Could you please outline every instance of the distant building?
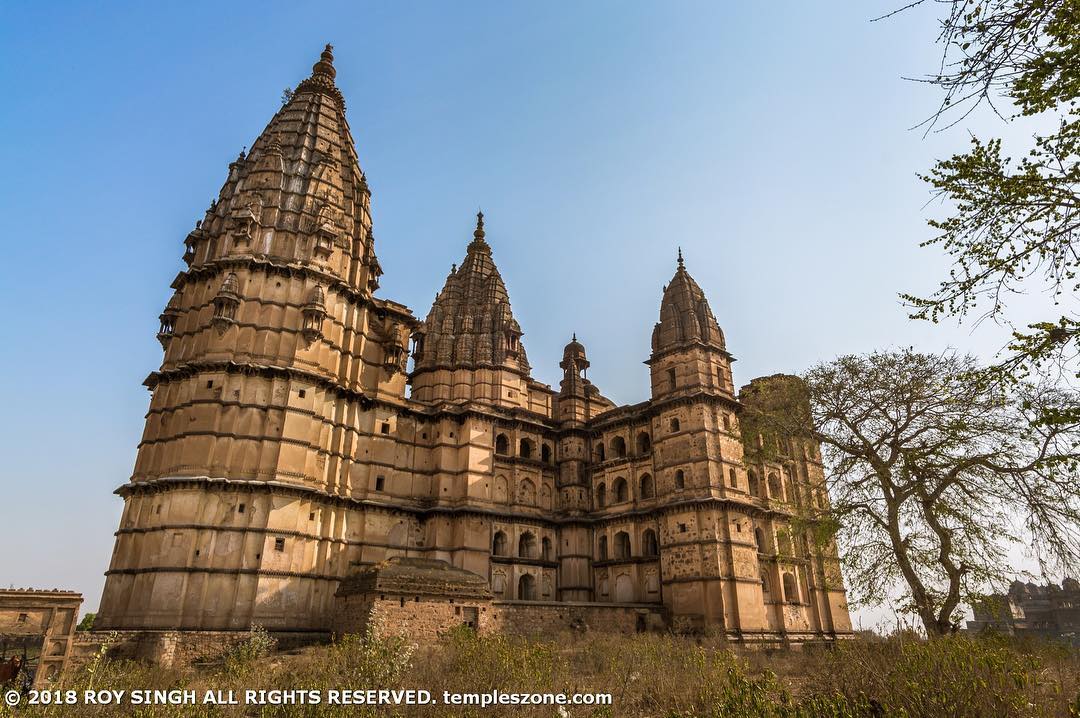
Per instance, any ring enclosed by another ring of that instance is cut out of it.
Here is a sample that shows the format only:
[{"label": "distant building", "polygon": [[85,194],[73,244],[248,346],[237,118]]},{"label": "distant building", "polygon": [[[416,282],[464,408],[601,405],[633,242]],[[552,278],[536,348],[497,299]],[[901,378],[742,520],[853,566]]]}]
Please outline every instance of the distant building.
[{"label": "distant building", "polygon": [[1028,636],[1067,641],[1080,646],[1080,582],[1072,578],[1066,578],[1060,587],[1053,583],[1045,586],[1014,581],[1006,594],[992,595],[973,605],[974,620],[968,622],[968,631],[979,631],[990,629],[1010,635]]}]

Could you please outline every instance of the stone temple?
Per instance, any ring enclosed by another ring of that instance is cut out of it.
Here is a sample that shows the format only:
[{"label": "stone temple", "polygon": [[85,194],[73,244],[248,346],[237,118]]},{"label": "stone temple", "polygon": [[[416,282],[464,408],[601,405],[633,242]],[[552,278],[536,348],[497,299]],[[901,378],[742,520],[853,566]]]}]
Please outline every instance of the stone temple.
[{"label": "stone temple", "polygon": [[[478,598],[501,622],[470,615],[469,623],[513,627],[516,614],[550,622],[573,615],[602,627],[606,617],[635,612],[667,626],[723,632],[736,640],[830,638],[852,632],[834,544],[819,545],[801,520],[828,502],[818,447],[805,437],[784,437],[771,458],[760,458],[739,426],[756,387],[785,377],[760,378],[736,394],[724,333],[680,254],[671,280],[662,293],[649,356],[651,399],[617,407],[586,376],[590,361],[577,338],[565,346],[557,390],[532,378],[524,344],[481,215],[461,263],[452,268],[425,319],[419,320],[403,305],[376,295],[382,271],[375,250],[369,190],[344,113],[330,45],[249,149],[232,162],[220,194],[185,240],[184,266],[171,285],[175,291],[161,315],[162,365],[145,380],[152,395],[133,475],[117,492],[125,503],[95,629],[235,632],[257,624],[277,632],[333,631],[344,601],[391,603],[443,601],[439,590],[418,589],[424,576],[445,577],[450,595]],[[387,599],[384,586],[412,587]]]}]

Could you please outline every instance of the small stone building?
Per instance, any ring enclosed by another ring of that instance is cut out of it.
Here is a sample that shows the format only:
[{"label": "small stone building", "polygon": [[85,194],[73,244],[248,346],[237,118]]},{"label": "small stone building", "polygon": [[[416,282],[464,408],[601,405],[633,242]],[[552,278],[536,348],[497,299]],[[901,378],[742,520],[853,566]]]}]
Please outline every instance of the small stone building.
[{"label": "small stone building", "polygon": [[70,657],[82,596],[76,592],[56,590],[4,589],[0,591],[0,661],[25,654],[29,660],[28,665],[35,670],[34,686],[41,686],[60,677],[65,669]]},{"label": "small stone building", "polygon": [[338,635],[367,632],[403,634],[418,641],[428,641],[461,624],[477,630],[488,622],[492,598],[487,581],[479,575],[453,566],[444,561],[420,558],[392,557],[343,580],[336,594],[333,628]]}]

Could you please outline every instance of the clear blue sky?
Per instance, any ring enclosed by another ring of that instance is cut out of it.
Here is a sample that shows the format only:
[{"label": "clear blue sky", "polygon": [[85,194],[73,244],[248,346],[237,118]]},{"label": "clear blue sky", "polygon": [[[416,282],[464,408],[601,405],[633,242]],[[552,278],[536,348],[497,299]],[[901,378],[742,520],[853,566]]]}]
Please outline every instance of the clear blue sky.
[{"label": "clear blue sky", "polygon": [[946,266],[936,250],[916,247],[927,237],[928,191],[915,174],[966,143],[964,128],[1003,130],[983,115],[950,132],[925,138],[911,128],[936,106],[936,92],[900,78],[934,70],[937,4],[879,23],[868,21],[903,2],[646,3],[621,1],[581,3],[472,2],[214,3],[5,3],[0,10],[0,144],[4,258],[0,266],[0,370],[2,476],[0,582],[81,590],[91,611],[98,602],[122,503],[110,492],[129,477],[149,398],[140,381],[161,362],[156,322],[181,264],[182,240],[219,190],[229,161],[254,139],[279,105],[282,90],[306,77],[324,43],[331,41],[358,151],[372,187],[377,251],[385,271],[380,293],[425,315],[452,262],[461,261],[479,205],[538,379],[557,384],[559,353],[573,330],[587,344],[595,383],[618,403],[646,399],[650,332],[680,244],[736,355],[735,382],[774,372],[797,372],[842,353],[907,344],[933,349],[951,345],[989,357],[1003,342],[1000,328],[936,327],[908,322],[896,292],[930,289]]}]

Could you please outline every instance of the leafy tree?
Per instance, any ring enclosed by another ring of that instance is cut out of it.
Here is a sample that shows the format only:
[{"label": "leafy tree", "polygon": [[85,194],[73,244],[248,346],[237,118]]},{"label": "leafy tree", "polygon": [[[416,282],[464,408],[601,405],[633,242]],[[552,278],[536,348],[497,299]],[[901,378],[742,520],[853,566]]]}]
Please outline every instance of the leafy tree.
[{"label": "leafy tree", "polygon": [[77,631],[88,631],[92,630],[96,617],[96,613],[92,612],[84,614],[77,626]]},{"label": "leafy tree", "polygon": [[940,161],[923,177],[951,212],[929,222],[938,234],[924,245],[940,245],[955,263],[948,276],[931,296],[901,295],[913,310],[912,317],[935,321],[948,316],[963,318],[976,311],[983,317],[1008,322],[1007,298],[1028,288],[1048,289],[1054,304],[1044,319],[1014,333],[1004,358],[996,368],[998,376],[1013,380],[1040,372],[1067,371],[1080,351],[1080,320],[1061,303],[1068,303],[1080,287],[1077,271],[1080,266],[1080,111],[1080,0],[937,0],[947,7],[938,41],[944,48],[938,72],[923,79],[943,89],[944,101],[926,123],[927,128],[956,125],[980,105],[987,105],[1009,122],[1021,116],[1048,115],[1056,119],[1056,131],[1034,136],[1029,147],[1004,150],[1002,139],[971,137],[968,151]]},{"label": "leafy tree", "polygon": [[1040,562],[1074,567],[1080,558],[1080,484],[1077,480],[1080,439],[1080,421],[1063,411],[1077,400],[1059,389],[1020,382],[1009,384],[985,381],[973,358],[950,353],[934,355],[905,350],[844,357],[812,368],[801,382],[775,382],[757,387],[759,392],[798,393],[794,396],[754,397],[743,417],[744,431],[761,433],[767,446],[769,433],[812,436],[821,442],[831,504],[807,509],[812,523],[838,526],[849,593],[854,602],[876,604],[899,592],[932,637],[954,631],[960,605],[982,594],[988,586],[999,588],[1010,579],[1008,549],[1031,543]]}]

